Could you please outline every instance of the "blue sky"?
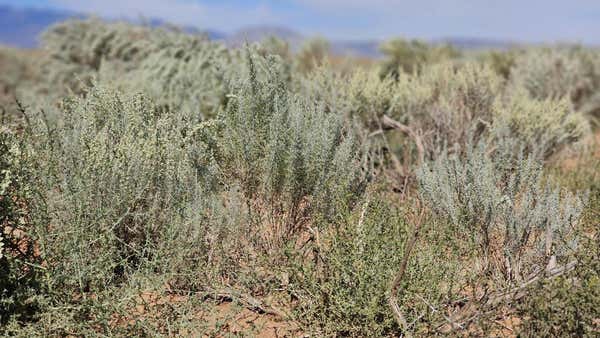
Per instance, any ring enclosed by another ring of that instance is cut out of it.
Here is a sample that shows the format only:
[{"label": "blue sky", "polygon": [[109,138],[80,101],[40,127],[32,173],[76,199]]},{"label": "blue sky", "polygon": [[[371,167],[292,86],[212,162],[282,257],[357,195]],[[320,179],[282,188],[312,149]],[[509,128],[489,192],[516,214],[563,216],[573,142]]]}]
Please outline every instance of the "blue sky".
[{"label": "blue sky", "polygon": [[337,39],[380,39],[398,36],[422,38],[465,37],[506,39],[528,42],[546,42],[569,41],[600,44],[600,0],[290,0],[83,0],[0,0],[0,4],[7,4],[16,7],[42,7],[64,9],[110,17],[157,17],[176,23],[230,32],[247,25],[284,25],[308,35],[318,34]]}]

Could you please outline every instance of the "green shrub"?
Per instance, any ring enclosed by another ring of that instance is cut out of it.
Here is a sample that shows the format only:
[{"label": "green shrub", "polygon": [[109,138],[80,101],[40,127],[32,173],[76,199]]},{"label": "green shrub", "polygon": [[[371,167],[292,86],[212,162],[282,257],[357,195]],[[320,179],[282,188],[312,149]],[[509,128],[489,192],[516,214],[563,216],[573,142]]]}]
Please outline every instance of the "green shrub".
[{"label": "green shrub", "polygon": [[378,336],[396,336],[400,331],[387,302],[390,283],[400,264],[402,251],[408,236],[409,228],[400,212],[388,203],[381,201],[373,201],[357,212],[341,220],[341,224],[334,229],[322,231],[320,235],[320,242],[313,245],[317,256],[290,271],[290,289],[297,293],[299,304],[296,310],[297,317],[307,325],[310,332],[320,336]]},{"label": "green shrub", "polygon": [[143,27],[137,27],[123,23],[109,24],[97,19],[88,19],[86,20],[70,20],[56,24],[48,29],[41,37],[42,47],[48,56],[44,63],[43,68],[45,83],[41,84],[41,90],[48,94],[66,94],[70,90],[80,93],[89,85],[91,80],[106,63],[116,63],[120,74],[130,70],[146,57],[150,51],[156,48],[151,30]]},{"label": "green shrub", "polygon": [[219,145],[224,161],[222,166],[227,182],[239,182],[247,199],[253,201],[254,208],[264,208],[267,217],[281,220],[282,234],[289,236],[298,231],[298,226],[317,214],[327,217],[333,217],[339,207],[351,202],[360,192],[362,183],[359,179],[359,148],[351,132],[345,125],[342,115],[327,111],[319,103],[309,102],[293,94],[286,87],[284,71],[277,57],[259,58],[247,51],[248,73],[233,84],[228,107],[220,117],[224,126]]},{"label": "green shrub", "polygon": [[224,46],[211,42],[205,36],[193,36],[177,31],[136,26],[124,23],[105,23],[97,19],[72,20],[57,24],[42,35],[43,46],[48,56],[43,65],[44,76],[38,92],[51,94],[55,100],[71,90],[80,95],[90,85],[93,78],[116,82],[128,91],[143,91],[159,105],[171,110],[192,113],[204,118],[214,116],[225,100],[224,73],[224,65],[228,65],[230,56]]},{"label": "green shrub", "polygon": [[[335,64],[325,40],[311,40],[295,57],[286,43],[275,38],[234,51],[199,35],[93,20],[73,20],[54,26],[45,34],[40,81],[26,80],[34,64],[10,54],[10,66],[0,77],[10,93],[29,94],[22,122],[12,133],[2,126],[0,139],[0,334],[28,336],[148,336],[206,334],[212,324],[199,320],[207,299],[229,300],[257,311],[275,309],[280,300],[305,333],[321,336],[425,336],[451,332],[448,316],[468,332],[490,332],[490,325],[509,305],[523,320],[521,335],[596,334],[598,269],[597,237],[585,238],[597,228],[598,185],[596,160],[577,161],[576,168],[546,176],[542,164],[551,166],[561,149],[586,137],[590,128],[583,115],[595,111],[600,80],[596,52],[573,47],[491,54],[483,60],[456,62],[457,52],[449,47],[397,40],[386,44],[383,68]],[[522,290],[525,296],[506,300],[503,293],[576,261],[576,269]],[[423,140],[425,163],[412,175],[413,142]],[[398,324],[387,301],[395,297],[407,323]],[[592,199],[555,187],[555,180],[573,190],[591,189]],[[405,257],[409,260],[401,282],[389,288]],[[402,255],[419,225],[412,256]],[[396,172],[388,171],[386,159],[392,159]],[[580,157],[594,158],[595,154],[579,152]],[[215,331],[227,329],[216,322]],[[404,133],[385,133],[398,128]]]},{"label": "green shrub", "polygon": [[431,156],[446,145],[466,144],[468,134],[475,127],[480,128],[493,120],[493,107],[496,100],[501,94],[502,80],[492,69],[485,65],[470,63],[457,67],[449,63],[443,63],[426,67],[420,74],[401,74],[388,112],[393,118],[409,125],[417,132],[421,132],[427,155]]},{"label": "green shrub", "polygon": [[26,159],[29,153],[25,145],[11,132],[4,125],[0,129],[0,334],[4,333],[2,327],[12,320],[27,320],[33,316],[38,305],[36,295],[43,288],[41,274],[40,260],[34,240],[31,234],[30,215],[28,207],[28,202],[32,192],[30,184],[31,174]]},{"label": "green shrub", "polygon": [[[529,275],[543,271],[552,255],[559,262],[566,263],[576,243],[572,227],[581,217],[585,197],[543,184],[542,165],[532,157],[524,155],[523,150],[514,155],[515,149],[519,149],[518,142],[504,140],[491,149],[481,142],[475,146],[468,145],[464,157],[444,153],[431,164],[427,163],[417,172],[420,194],[436,214],[447,220],[469,239],[477,247],[484,262],[483,269],[492,273],[498,278],[512,284],[525,282]],[[497,266],[489,266],[495,257],[503,257]]]},{"label": "green shrub", "polygon": [[600,86],[600,62],[598,62],[598,52],[580,47],[564,47],[558,46],[553,48],[543,48],[531,49],[517,57],[511,73],[510,85],[519,88],[525,88],[532,97],[540,99],[559,99],[566,97],[572,101],[575,108],[586,113],[593,113],[598,109],[596,97],[597,90]]},{"label": "green shrub", "polygon": [[304,43],[296,56],[296,67],[300,73],[307,73],[319,66],[329,57],[330,51],[330,44],[325,38],[317,37],[308,40]]},{"label": "green shrub", "polygon": [[56,121],[36,119],[35,148],[41,194],[36,205],[46,205],[50,224],[37,224],[42,257],[48,261],[55,286],[67,291],[71,288],[80,291],[100,290],[109,285],[121,282],[136,271],[167,270],[177,265],[176,259],[181,256],[166,255],[163,250],[175,250],[175,244],[191,253],[198,253],[205,229],[199,224],[191,224],[186,217],[195,209],[194,218],[200,216],[214,186],[217,169],[210,147],[211,123],[195,124],[183,115],[160,111],[143,94],[127,95],[98,84],[88,92],[85,98],[73,97],[65,100]]},{"label": "green shrub", "polygon": [[375,126],[377,119],[389,111],[397,86],[392,78],[381,78],[375,69],[356,69],[346,74],[333,70],[328,65],[323,65],[301,79],[300,89],[301,93],[311,100],[322,102],[327,110],[343,115],[349,120],[357,118],[369,126]]},{"label": "green shrub", "polygon": [[539,158],[546,158],[562,149],[567,145],[577,142],[590,132],[588,120],[581,114],[573,111],[567,99],[557,100],[548,99],[542,100],[529,99],[525,94],[514,94],[503,102],[497,102],[494,108],[493,134],[497,137],[513,137],[526,144],[529,151]]},{"label": "green shrub", "polygon": [[494,50],[485,52],[477,55],[477,59],[481,62],[489,65],[495,72],[501,76],[506,80],[510,78],[511,72],[515,64],[517,58],[519,54],[519,50],[513,49],[505,51],[498,51]]},{"label": "green shrub", "polygon": [[225,105],[227,90],[225,84],[226,72],[233,68],[229,63],[232,57],[227,49],[222,45],[182,34],[168,34],[164,32],[159,32],[165,35],[165,40],[170,40],[169,44],[151,53],[140,62],[138,67],[127,75],[125,80],[117,81],[117,83],[125,83],[125,88],[132,91],[139,90],[143,91],[159,105],[171,111],[183,113],[194,116],[195,120],[215,117],[218,111]]},{"label": "green shrub", "polygon": [[281,39],[275,36],[270,36],[260,42],[258,48],[259,53],[264,57],[266,57],[270,55],[274,55],[278,56],[287,63],[292,63],[293,57],[289,42],[283,39]]},{"label": "green shrub", "polygon": [[11,120],[13,120],[20,115],[15,99],[23,100],[22,93],[29,87],[34,85],[38,79],[39,71],[36,60],[39,56],[37,51],[14,49],[0,46],[0,124],[5,125]]},{"label": "green shrub", "polygon": [[596,337],[600,331],[600,324],[598,320],[600,316],[600,310],[598,306],[600,302],[600,247],[597,233],[594,237],[587,238],[582,244],[577,257],[578,264],[574,271],[560,277],[540,283],[531,291],[532,295],[519,305],[519,309],[524,320],[520,327],[520,335],[527,337],[549,337],[558,336],[581,337]]},{"label": "green shrub", "polygon": [[433,46],[418,40],[393,39],[384,43],[380,48],[381,52],[385,55],[386,59],[381,66],[381,73],[382,77],[390,77],[397,78],[400,72],[414,73],[420,70],[423,65],[437,63],[456,58],[460,56],[460,52],[449,45]]}]

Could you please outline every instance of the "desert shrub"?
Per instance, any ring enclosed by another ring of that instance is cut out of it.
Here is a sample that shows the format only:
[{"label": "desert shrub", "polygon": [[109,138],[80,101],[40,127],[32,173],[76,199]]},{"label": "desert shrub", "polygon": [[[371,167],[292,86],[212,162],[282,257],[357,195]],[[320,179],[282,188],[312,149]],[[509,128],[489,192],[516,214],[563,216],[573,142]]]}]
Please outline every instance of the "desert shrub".
[{"label": "desert shrub", "polygon": [[526,144],[529,151],[539,158],[546,158],[557,152],[565,146],[577,142],[589,133],[589,123],[583,115],[574,111],[570,102],[566,99],[555,100],[551,99],[539,100],[531,99],[525,94],[513,93],[512,96],[502,102],[497,102],[494,108],[493,134],[497,137],[513,137]]},{"label": "desert shrub", "polygon": [[228,50],[220,44],[181,34],[168,34],[164,31],[153,35],[163,34],[170,43],[151,53],[140,62],[138,67],[127,75],[127,79],[118,83],[125,82],[125,88],[132,90],[142,90],[158,104],[172,111],[196,115],[198,120],[214,117],[226,101],[225,72],[234,67],[229,66],[231,56]]},{"label": "desert shrub", "polygon": [[413,73],[420,70],[422,65],[436,63],[450,59],[456,58],[460,56],[460,52],[449,45],[434,46],[418,40],[393,39],[384,43],[380,48],[386,59],[381,66],[381,76],[397,78],[400,72]]},{"label": "desert shrub", "polygon": [[583,109],[587,113],[593,112],[597,109],[595,96],[600,85],[600,65],[597,52],[579,47],[558,46],[551,48],[540,48],[527,50],[516,58],[510,81],[512,86],[525,88],[532,97],[542,99],[552,98],[557,99],[565,97],[569,98],[577,110]]},{"label": "desert shrub", "polygon": [[599,316],[597,304],[600,300],[600,294],[598,284],[600,280],[600,244],[598,234],[598,210],[600,210],[600,158],[592,151],[582,151],[573,158],[576,162],[574,167],[564,167],[560,165],[556,168],[551,168],[551,178],[572,189],[590,189],[590,197],[583,216],[577,228],[582,234],[575,256],[577,264],[574,270],[554,279],[535,284],[532,290],[531,295],[518,304],[517,309],[524,320],[520,328],[520,334],[524,336],[576,336],[591,337],[595,336],[600,328],[597,321]]},{"label": "desert shrub", "polygon": [[277,57],[260,58],[247,51],[247,73],[233,83],[229,104],[220,118],[224,126],[220,146],[224,160],[222,167],[228,182],[238,182],[247,198],[255,203],[254,208],[265,208],[265,216],[281,222],[281,229],[273,233],[290,235],[314,213],[329,217],[335,215],[338,203],[344,204],[350,202],[359,192],[361,185],[358,174],[359,150],[355,140],[340,114],[326,111],[321,104],[307,101],[293,94],[287,89],[281,65]]},{"label": "desert shrub", "polygon": [[1,327],[11,320],[25,320],[33,316],[37,307],[36,293],[42,288],[40,261],[36,246],[30,233],[30,214],[28,208],[28,201],[32,193],[30,169],[26,160],[28,151],[24,143],[3,125],[0,129],[0,335],[3,331]]},{"label": "desert shrub", "polygon": [[380,117],[389,110],[395,91],[395,84],[392,78],[381,78],[375,69],[358,69],[346,74],[341,73],[332,69],[325,64],[301,79],[300,92],[312,100],[324,103],[327,110],[345,115],[350,120],[356,118],[368,124],[376,124],[374,120]]},{"label": "desert shrub", "polygon": [[574,271],[552,280],[543,281],[535,286],[530,297],[526,298],[519,306],[520,313],[525,319],[520,328],[520,335],[528,337],[543,337],[560,336],[583,337],[596,337],[600,329],[598,321],[600,314],[598,306],[600,302],[600,249],[598,234],[584,239],[577,256],[578,263]]},{"label": "desert shrub", "polygon": [[22,91],[31,86],[38,80],[38,68],[35,61],[39,56],[37,51],[27,51],[4,47],[0,47],[0,123],[6,125],[8,120],[14,119],[19,113],[16,99],[22,99]]},{"label": "desert shrub", "polygon": [[483,52],[476,57],[478,61],[488,65],[499,75],[506,80],[510,79],[511,72],[515,64],[516,60],[519,55],[521,51],[517,49],[510,49],[508,50],[494,50]]},{"label": "desert shrub", "polygon": [[301,73],[306,73],[312,70],[316,67],[322,64],[326,60],[330,53],[330,43],[326,39],[319,37],[315,37],[304,42],[296,56],[296,69]]},{"label": "desert shrub", "polygon": [[[44,76],[47,82],[45,90],[59,91],[60,94],[66,93],[69,89],[79,93],[90,83],[91,77],[95,75],[106,62],[113,62],[118,63],[121,74],[136,66],[153,48],[154,37],[147,28],[134,26],[123,23],[109,24],[97,19],[89,19],[85,20],[70,20],[56,24],[48,29],[41,37],[42,47],[49,56],[43,66]],[[66,88],[55,87],[64,85]]]},{"label": "desert shrub", "polygon": [[382,200],[363,203],[359,210],[340,219],[340,224],[333,229],[323,230],[320,235],[320,243],[311,243],[317,256],[293,268],[290,272],[290,289],[294,291],[300,302],[295,314],[307,325],[310,331],[322,336],[395,336],[400,330],[387,303],[388,291],[390,282],[402,258],[400,254],[408,237],[409,228],[400,210]]},{"label": "desert shrub", "polygon": [[18,85],[25,77],[25,73],[27,72],[27,59],[23,59],[23,55],[19,51],[4,47],[0,47],[0,68],[2,71],[0,77],[0,95],[4,96],[15,92]]},{"label": "desert shrub", "polygon": [[261,41],[258,47],[258,50],[261,55],[265,57],[271,55],[277,55],[283,60],[287,62],[291,63],[293,57],[289,42],[283,39],[281,39],[275,36],[270,36]]},{"label": "desert shrub", "polygon": [[50,224],[39,224],[37,229],[42,257],[48,262],[54,285],[67,292],[71,289],[82,292],[96,290],[121,282],[139,270],[155,271],[177,266],[176,256],[160,254],[166,249],[175,250],[175,242],[183,250],[188,245],[187,250],[202,257],[202,238],[205,228],[191,220],[202,216],[204,202],[209,201],[217,168],[209,146],[213,127],[209,122],[198,124],[186,118],[185,114],[175,114],[158,109],[144,96],[123,94],[102,85],[96,85],[84,97],[72,97],[65,100],[55,119],[41,117],[35,120],[34,134],[37,169],[41,193],[37,205],[45,205]]},{"label": "desert shrub", "polygon": [[296,74],[297,76],[294,59],[295,55],[292,50],[288,41],[273,36],[269,36],[261,41],[258,45],[255,46],[256,53],[264,57],[268,57],[270,54],[281,58],[284,69],[284,72],[287,76],[287,82],[292,83],[294,79]]},{"label": "desert shrub", "polygon": [[422,135],[424,146],[429,157],[445,145],[465,144],[470,130],[475,127],[481,127],[492,121],[494,101],[501,95],[502,79],[487,66],[474,63],[468,63],[460,67],[456,67],[449,63],[428,66],[419,74],[401,74],[389,110],[389,115],[395,119],[407,124]]},{"label": "desert shrub", "polygon": [[491,272],[497,278],[511,284],[524,282],[530,276],[544,270],[551,256],[558,262],[566,263],[572,253],[575,238],[572,230],[582,213],[585,196],[570,193],[543,183],[541,164],[532,157],[524,155],[522,149],[516,157],[513,152],[519,148],[518,143],[511,141],[503,141],[490,150],[483,142],[467,147],[464,157],[444,153],[432,163],[425,164],[418,172],[419,187],[422,198],[427,201],[436,214],[446,219],[462,233],[469,235],[469,240],[477,247],[484,262],[482,270]]},{"label": "desert shrub", "polygon": [[229,52],[221,45],[210,41],[204,36],[193,36],[180,32],[161,28],[155,29],[123,23],[106,23],[96,19],[66,21],[50,28],[42,35],[43,47],[49,55],[43,66],[45,80],[37,91],[47,94],[51,91],[59,94],[55,99],[71,90],[78,94],[84,92],[94,78],[116,81],[127,91],[143,91],[160,105],[175,111],[193,112],[202,117],[214,116],[217,109],[223,104],[225,93],[223,78],[224,66],[229,62]]}]

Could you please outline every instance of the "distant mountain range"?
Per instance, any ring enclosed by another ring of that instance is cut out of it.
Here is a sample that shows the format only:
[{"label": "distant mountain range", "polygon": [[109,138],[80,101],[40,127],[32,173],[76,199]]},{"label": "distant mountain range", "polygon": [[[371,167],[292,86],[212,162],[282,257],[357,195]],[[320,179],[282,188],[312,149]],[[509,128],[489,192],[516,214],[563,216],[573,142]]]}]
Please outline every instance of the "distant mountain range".
[{"label": "distant mountain range", "polygon": [[[52,24],[71,18],[83,18],[88,16],[84,14],[46,9],[19,9],[0,5],[0,44],[23,48],[34,48],[38,46],[38,36]],[[213,30],[201,30],[197,28],[187,26],[180,29],[193,34],[207,34],[210,39],[223,41],[229,46],[237,47],[246,42],[257,42],[269,36],[274,36],[284,39],[289,42],[293,49],[297,49],[307,37],[289,28],[273,26],[256,26],[246,27],[231,34]],[[382,41],[374,40],[358,40],[354,41],[331,41],[332,51],[338,54],[346,54],[367,57],[380,57],[379,46]],[[507,41],[498,41],[483,39],[461,38],[448,38],[434,41],[431,43],[448,43],[458,48],[464,49],[507,48],[514,44]],[[160,26],[169,25],[165,21],[158,19],[149,19],[146,23],[152,26]]]}]

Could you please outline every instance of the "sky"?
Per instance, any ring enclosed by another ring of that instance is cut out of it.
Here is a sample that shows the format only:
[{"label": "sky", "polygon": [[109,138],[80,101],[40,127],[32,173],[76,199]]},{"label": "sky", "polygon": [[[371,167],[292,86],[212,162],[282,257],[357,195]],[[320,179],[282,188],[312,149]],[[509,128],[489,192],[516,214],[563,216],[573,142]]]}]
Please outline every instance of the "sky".
[{"label": "sky", "polygon": [[431,39],[450,37],[482,38],[526,42],[559,42],[563,41],[600,44],[600,0],[244,0],[0,0],[0,4],[16,7],[40,7],[89,13],[112,18],[160,18],[176,24],[190,25],[229,33],[247,25],[274,25],[288,27],[306,35],[320,34],[329,38],[346,40],[381,39],[396,37]]}]

